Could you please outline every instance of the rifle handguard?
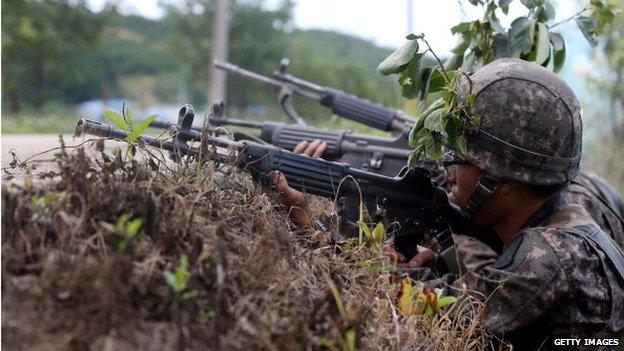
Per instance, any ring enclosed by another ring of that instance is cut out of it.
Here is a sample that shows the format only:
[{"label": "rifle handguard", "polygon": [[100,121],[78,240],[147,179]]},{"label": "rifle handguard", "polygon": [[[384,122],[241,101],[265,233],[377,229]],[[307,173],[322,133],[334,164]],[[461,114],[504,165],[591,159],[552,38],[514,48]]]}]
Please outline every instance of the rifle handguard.
[{"label": "rifle handguard", "polygon": [[330,108],[334,114],[350,119],[357,122],[362,123],[375,128],[387,131],[392,130],[392,123],[396,112],[379,104],[338,91],[327,89],[321,101],[321,104]]},{"label": "rifle handguard", "polygon": [[265,127],[261,131],[260,138],[276,146],[292,151],[301,141],[306,140],[310,142],[316,139],[318,139],[327,143],[327,148],[323,154],[324,158],[331,159],[342,157],[341,144],[344,138],[345,130],[333,131],[314,128],[308,128],[300,126],[274,123],[265,123]]}]

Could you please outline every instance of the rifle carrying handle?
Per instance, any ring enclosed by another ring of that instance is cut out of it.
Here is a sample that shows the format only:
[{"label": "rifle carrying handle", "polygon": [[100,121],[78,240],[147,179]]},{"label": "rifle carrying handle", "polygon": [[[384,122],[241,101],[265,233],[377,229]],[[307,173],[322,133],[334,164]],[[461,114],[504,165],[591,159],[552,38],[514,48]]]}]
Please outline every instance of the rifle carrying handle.
[{"label": "rifle carrying handle", "polygon": [[392,130],[392,123],[395,117],[395,111],[387,108],[379,104],[339,91],[327,89],[324,94],[321,100],[321,104],[330,108],[334,114],[362,123],[375,128],[387,131]]}]

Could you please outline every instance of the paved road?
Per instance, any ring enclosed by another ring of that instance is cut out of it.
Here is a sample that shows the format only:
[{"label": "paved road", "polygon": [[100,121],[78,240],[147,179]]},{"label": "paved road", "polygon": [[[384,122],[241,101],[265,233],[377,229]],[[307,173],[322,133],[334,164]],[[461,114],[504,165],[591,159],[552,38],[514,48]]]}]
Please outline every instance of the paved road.
[{"label": "paved road", "polygon": [[[40,152],[59,146],[59,135],[1,135],[1,167],[8,167],[13,158],[10,154],[10,150],[14,150],[18,158],[22,161]],[[63,137],[67,145],[77,144],[82,141],[82,137],[74,139],[71,135],[64,135]],[[49,155],[43,155],[39,158],[50,158],[55,153],[50,151]]]},{"label": "paved road", "polygon": [[[17,157],[20,161],[24,161],[30,157],[41,160],[50,159],[54,157],[55,150],[36,156],[34,155],[59,146],[59,135],[42,134],[34,135],[0,135],[1,145],[1,166],[18,178],[22,171],[7,168],[13,159],[9,151],[14,150]],[[88,139],[88,136],[84,137],[74,137],[68,134],[62,136],[66,146],[77,145]],[[55,167],[55,163],[37,163],[37,172],[50,170]],[[123,147],[124,143],[113,141],[106,141],[106,147],[120,146]],[[3,172],[2,179],[6,178],[8,172]]]}]

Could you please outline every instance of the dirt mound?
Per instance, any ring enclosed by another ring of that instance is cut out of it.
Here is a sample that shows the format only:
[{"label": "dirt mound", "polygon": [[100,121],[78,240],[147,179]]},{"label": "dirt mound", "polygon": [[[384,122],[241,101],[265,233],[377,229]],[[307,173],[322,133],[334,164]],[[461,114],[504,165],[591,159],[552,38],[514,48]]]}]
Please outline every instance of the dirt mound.
[{"label": "dirt mound", "polygon": [[98,145],[96,157],[88,157],[83,149],[62,150],[57,159],[58,171],[45,173],[43,182],[34,182],[27,176],[22,184],[2,185],[2,344],[7,349],[143,350],[266,349],[320,349],[343,350],[366,349],[483,349],[490,341],[476,322],[459,324],[440,313],[432,318],[424,316],[404,316],[394,307],[398,285],[390,282],[387,265],[379,251],[349,242],[336,242],[332,231],[298,230],[272,200],[246,173],[210,162],[173,164],[157,153],[141,162],[119,152],[111,154]]}]

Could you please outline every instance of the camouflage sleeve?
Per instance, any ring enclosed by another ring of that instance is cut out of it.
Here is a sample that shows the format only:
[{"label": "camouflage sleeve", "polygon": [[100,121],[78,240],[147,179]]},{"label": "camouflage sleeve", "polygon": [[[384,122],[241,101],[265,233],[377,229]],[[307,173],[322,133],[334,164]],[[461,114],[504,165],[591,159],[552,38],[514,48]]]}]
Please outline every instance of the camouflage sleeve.
[{"label": "camouflage sleeve", "polygon": [[528,325],[550,312],[560,298],[569,291],[565,271],[561,262],[554,250],[537,230],[526,230],[519,233],[498,259],[489,265],[479,265],[476,270],[468,272],[457,279],[453,280],[451,276],[446,276],[425,282],[428,286],[446,288],[446,293],[461,296],[464,291],[487,299],[486,307],[484,315],[484,324],[492,332],[499,335],[507,335]]},{"label": "camouflage sleeve", "polygon": [[454,234],[453,238],[456,245],[457,258],[464,264],[468,271],[474,271],[479,270],[494,263],[499,256],[500,255],[486,244],[474,237],[470,236]]}]

